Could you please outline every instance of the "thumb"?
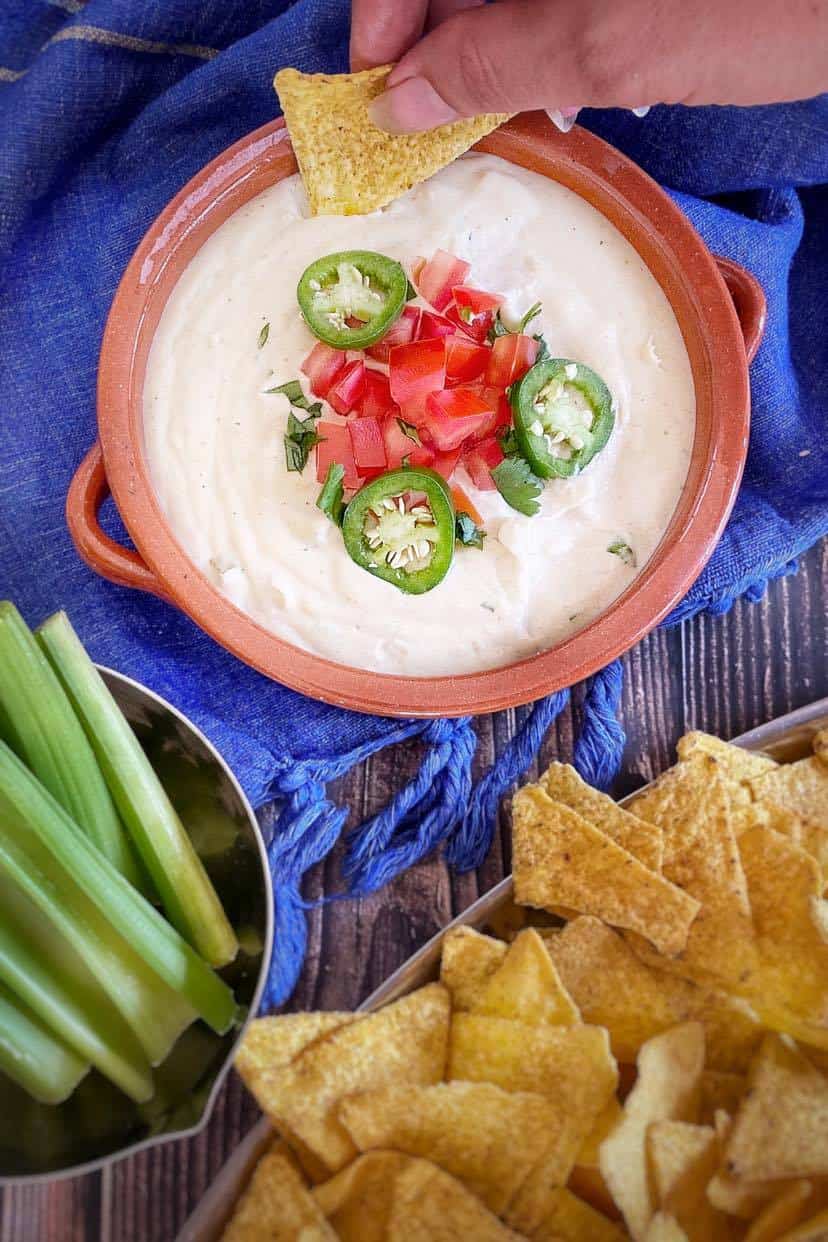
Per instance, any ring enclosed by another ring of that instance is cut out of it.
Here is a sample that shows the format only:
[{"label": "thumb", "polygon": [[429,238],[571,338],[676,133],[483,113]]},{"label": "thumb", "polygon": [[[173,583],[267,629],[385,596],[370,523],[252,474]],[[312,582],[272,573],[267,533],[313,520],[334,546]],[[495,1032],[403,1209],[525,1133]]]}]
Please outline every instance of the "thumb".
[{"label": "thumb", "polygon": [[573,54],[573,40],[579,36],[572,14],[581,6],[536,0],[504,0],[457,13],[426,34],[400,61],[388,79],[387,90],[371,104],[371,118],[377,126],[395,134],[427,130],[451,121],[488,112],[515,112],[538,107],[573,107],[586,102],[584,76],[578,67],[581,58]]}]

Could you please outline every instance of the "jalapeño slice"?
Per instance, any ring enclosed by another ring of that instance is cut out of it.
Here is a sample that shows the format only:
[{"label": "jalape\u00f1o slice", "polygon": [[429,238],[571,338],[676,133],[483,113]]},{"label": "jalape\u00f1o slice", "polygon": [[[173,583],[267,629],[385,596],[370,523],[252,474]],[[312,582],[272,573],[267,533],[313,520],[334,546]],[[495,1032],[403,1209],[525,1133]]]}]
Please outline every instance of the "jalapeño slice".
[{"label": "jalape\u00f1o slice", "polygon": [[511,390],[510,399],[519,449],[534,473],[544,478],[569,477],[579,474],[606,444],[612,432],[615,418],[612,397],[603,380],[586,365],[563,358],[556,358],[536,363]]},{"label": "jalape\u00f1o slice", "polygon": [[362,488],[352,499],[345,510],[342,527],[346,550],[357,565],[406,593],[419,594],[427,592],[444,579],[452,563],[455,543],[455,508],[448,487],[440,475],[428,468],[403,468],[382,474]]},{"label": "jalape\u00f1o slice", "polygon": [[402,312],[408,293],[408,278],[398,262],[375,252],[354,250],[334,253],[318,259],[307,267],[298,282],[297,297],[302,315],[313,334],[332,347],[344,350],[364,348],[379,340]]}]

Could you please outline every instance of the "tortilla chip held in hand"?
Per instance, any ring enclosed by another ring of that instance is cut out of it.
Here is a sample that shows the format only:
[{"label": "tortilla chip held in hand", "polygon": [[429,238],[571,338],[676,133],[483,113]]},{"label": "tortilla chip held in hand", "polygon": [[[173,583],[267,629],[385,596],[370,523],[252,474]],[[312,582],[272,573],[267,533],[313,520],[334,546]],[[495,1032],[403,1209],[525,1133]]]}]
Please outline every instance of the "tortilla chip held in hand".
[{"label": "tortilla chip held in hand", "polygon": [[391,135],[374,126],[368,116],[368,104],[383,91],[391,64],[352,74],[330,75],[307,75],[290,68],[279,71],[274,82],[313,214],[353,215],[370,213],[389,203],[454,160],[508,118],[508,114],[490,114],[456,121],[421,134]]}]

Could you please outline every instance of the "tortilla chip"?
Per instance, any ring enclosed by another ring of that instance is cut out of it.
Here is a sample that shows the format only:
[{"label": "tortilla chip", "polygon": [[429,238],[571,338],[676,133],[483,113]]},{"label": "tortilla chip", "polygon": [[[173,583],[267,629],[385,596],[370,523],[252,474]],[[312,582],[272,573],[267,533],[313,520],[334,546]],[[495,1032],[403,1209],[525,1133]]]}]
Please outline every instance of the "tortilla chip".
[{"label": "tortilla chip", "polygon": [[387,1147],[410,1156],[426,1158],[460,1181],[494,1213],[500,1215],[533,1167],[552,1149],[563,1142],[571,1150],[566,1124],[555,1115],[545,1095],[520,1092],[510,1093],[488,1082],[450,1082],[427,1087],[392,1087],[351,1097],[340,1103],[339,1118],[360,1151]]},{"label": "tortilla chip", "polygon": [[587,784],[572,766],[555,762],[539,777],[538,784],[552,799],[568,806],[630,853],[651,870],[661,872],[662,848],[661,833],[657,826],[642,820],[621,807],[610,797]]},{"label": "tortilla chip", "polygon": [[299,1013],[258,1018],[251,1022],[235,1055],[235,1066],[250,1090],[256,1092],[253,1084],[262,1075],[286,1065],[312,1042],[339,1027],[355,1021],[355,1014],[345,1012],[301,1012]]},{"label": "tortilla chip", "polygon": [[[340,1027],[353,1022],[358,1015],[346,1012],[304,1012],[295,1014],[277,1015],[256,1019],[249,1025],[235,1058],[235,1066],[249,1090],[258,1099],[267,1098],[269,1091],[268,1081],[311,1044]],[[292,1148],[306,1176],[315,1184],[328,1176],[328,1169],[285,1123],[281,1122],[276,1127]]]},{"label": "tortilla chip", "polygon": [[792,1044],[776,1035],[767,1035],[751,1068],[748,1091],[740,1104],[725,1146],[725,1169],[732,1177],[745,1181],[756,1181],[826,1175],[828,1171],[828,1082]]},{"label": "tortilla chip", "polygon": [[268,1076],[254,1093],[262,1109],[280,1126],[286,1125],[333,1174],[355,1157],[357,1150],[336,1116],[338,1102],[346,1095],[391,1084],[402,1079],[413,1085],[436,1083],[444,1077],[449,1022],[450,1000],[448,991],[437,983],[424,987],[374,1013],[361,1017],[310,1045],[288,1065]]},{"label": "tortilla chip", "polygon": [[[821,873],[815,861],[773,830],[759,827],[744,834],[739,841],[739,849],[747,881],[760,955],[760,969],[754,983],[753,1004],[768,1026],[798,1035],[798,1029],[785,1016],[789,1014],[816,1028],[828,1028],[828,947],[814,919],[822,888]],[[825,1041],[821,1046],[828,1046],[827,1029],[823,1033]]]},{"label": "tortilla chip", "polygon": [[369,121],[368,104],[383,92],[391,64],[356,73],[336,75],[306,75],[294,69],[283,69],[273,79],[313,214],[355,215],[376,211],[443,168],[508,119],[508,114],[491,114],[465,119],[420,134],[392,135],[378,129]]},{"label": "tortilla chip", "polygon": [[484,989],[487,982],[498,969],[506,955],[508,947],[503,941],[479,933],[468,927],[459,927],[447,933],[443,939],[440,978],[451,994],[452,1005],[455,1010],[470,1010]]},{"label": "tortilla chip", "polygon": [[810,1181],[795,1181],[786,1188],[762,1210],[753,1222],[745,1235],[743,1242],[774,1242],[800,1222],[812,1188]]},{"label": "tortilla chip", "polygon": [[489,979],[478,998],[471,1007],[472,1012],[514,1019],[534,1025],[549,1024],[567,1026],[580,1022],[581,1016],[572,999],[564,987],[542,939],[534,929],[529,928],[519,933],[509,949],[501,965]]},{"label": "tortilla chip", "polygon": [[618,1079],[616,1063],[610,1051],[607,1032],[599,1027],[579,1025],[567,1028],[554,1026],[536,1027],[512,1020],[481,1015],[460,1013],[454,1015],[451,1026],[448,1078],[455,1080],[494,1083],[507,1091],[537,1092],[552,1099],[559,1114],[571,1121],[577,1137],[573,1158],[615,1091]]},{"label": "tortilla chip", "polygon": [[[634,813],[661,826],[664,846],[663,875],[702,903],[701,909],[690,930],[686,947],[674,969],[693,978],[717,979],[741,991],[744,981],[754,975],[758,963],[746,883],[733,830],[730,790],[715,758],[702,752],[678,764],[632,802]],[[646,946],[642,946],[644,956],[650,961]]]},{"label": "tortilla chip", "polygon": [[656,1036],[643,1046],[638,1057],[638,1078],[625,1103],[624,1119],[602,1146],[599,1154],[601,1171],[634,1239],[643,1239],[656,1207],[650,1185],[646,1149],[646,1134],[651,1123],[667,1119],[695,1121],[698,1110],[700,1080],[704,1062],[704,1033],[700,1023],[684,1023]]},{"label": "tortilla chip", "polygon": [[824,1076],[828,1076],[828,1051],[803,1044],[799,1044],[799,1051],[803,1053],[813,1066],[819,1070]]},{"label": "tortilla chip", "polygon": [[779,1237],[778,1242],[825,1242],[828,1237],[828,1210],[824,1210]]},{"label": "tortilla chip", "polygon": [[683,1230],[690,1242],[714,1242],[729,1237],[729,1230],[722,1214],[715,1209],[707,1198],[706,1189],[720,1159],[720,1143],[715,1128],[668,1120],[654,1123],[648,1128],[646,1144],[653,1188],[659,1208],[673,1217]]},{"label": "tortilla chip", "polygon": [[470,1014],[455,1014],[452,1023],[450,1063],[450,1078],[471,1081],[491,1081],[507,1091],[533,1091],[546,1095],[551,1146],[521,1186],[507,1212],[509,1223],[526,1235],[541,1222],[550,1190],[567,1182],[579,1149],[614,1092],[617,1072],[605,1032],[593,1027],[534,1027],[513,1020]]},{"label": "tortilla chip", "polygon": [[671,1216],[658,1211],[652,1219],[645,1235],[645,1242],[689,1242],[687,1235],[675,1219]]},{"label": "tortilla chip", "polygon": [[263,1222],[266,1222],[268,1242],[294,1242],[301,1234],[302,1242],[336,1242],[337,1237],[291,1160],[278,1150],[265,1154],[258,1162],[251,1179],[222,1235],[221,1242],[263,1242]]},{"label": "tortilla chip", "polygon": [[828,766],[828,727],[818,732],[812,739],[812,747],[815,757]]},{"label": "tortilla chip", "polygon": [[621,1221],[622,1217],[598,1168],[576,1165],[571,1172],[567,1185],[577,1196],[587,1202],[608,1218]]},{"label": "tortilla chip", "polygon": [[543,907],[562,905],[641,933],[666,954],[678,953],[686,944],[690,927],[699,910],[697,902],[645,866],[570,808],[552,801],[542,789],[529,787],[518,792],[513,800],[513,870],[515,897],[519,903]]},{"label": "tortilla chip", "polygon": [[359,1157],[334,1177],[315,1188],[311,1193],[341,1242],[384,1242],[393,1201],[394,1185],[397,1177],[409,1163],[409,1157],[393,1151],[374,1151]]},{"label": "tortilla chip", "polygon": [[538,1227],[528,1236],[542,1242],[551,1238],[558,1239],[562,1242],[623,1242],[626,1235],[620,1227],[564,1187],[550,1190],[546,1213]]},{"label": "tortilla chip", "polygon": [[429,1162],[420,1159],[411,1161],[396,1180],[387,1234],[388,1242],[456,1242],[461,1239],[477,1242],[520,1242],[519,1237],[503,1224],[458,1181]]},{"label": "tortilla chip", "polygon": [[732,1177],[721,1167],[711,1179],[707,1188],[707,1198],[714,1207],[730,1216],[746,1221],[752,1221],[775,1197],[786,1183],[777,1181],[746,1182]]},{"label": "tortilla chip", "polygon": [[710,756],[717,760],[721,771],[733,780],[740,782],[747,781],[773,770],[778,766],[775,760],[757,751],[752,751],[722,740],[712,735],[699,731],[690,731],[677,742],[677,753],[680,761],[685,761],[700,754]]},{"label": "tortilla chip", "polygon": [[747,1002],[653,968],[638,957],[623,937],[596,919],[582,916],[545,938],[547,948],[563,982],[587,1022],[608,1028],[614,1056],[621,1062],[633,1063],[641,1046],[653,1036],[681,1022],[693,1020],[703,1023],[708,1065],[718,1070],[745,1071],[760,1042],[764,1031]]},{"label": "tortilla chip", "polygon": [[599,1115],[579,1150],[576,1161],[577,1166],[587,1168],[599,1168],[599,1152],[601,1144],[612,1133],[623,1117],[623,1107],[614,1095]]},{"label": "tortilla chip", "polygon": [[756,798],[782,807],[828,830],[828,766],[820,758],[810,757],[791,764],[781,765],[771,772],[751,780],[750,786]]},{"label": "tortilla chip", "polygon": [[[711,1145],[715,1145],[716,1135],[712,1127],[676,1120],[664,1120],[651,1123],[646,1133],[646,1147],[656,1204],[663,1206],[676,1191],[689,1168],[710,1151]],[[704,1184],[712,1174],[712,1167]]]},{"label": "tortilla chip", "polygon": [[746,827],[752,827],[761,825],[772,829],[786,837],[793,844],[814,858],[820,868],[823,891],[828,881],[828,830],[812,820],[805,819],[791,811],[774,803],[754,802],[755,820]]},{"label": "tortilla chip", "polygon": [[713,1124],[717,1112],[723,1112],[733,1116],[747,1087],[747,1080],[745,1075],[727,1072],[707,1070],[702,1073],[699,1118],[699,1122],[706,1125]]}]

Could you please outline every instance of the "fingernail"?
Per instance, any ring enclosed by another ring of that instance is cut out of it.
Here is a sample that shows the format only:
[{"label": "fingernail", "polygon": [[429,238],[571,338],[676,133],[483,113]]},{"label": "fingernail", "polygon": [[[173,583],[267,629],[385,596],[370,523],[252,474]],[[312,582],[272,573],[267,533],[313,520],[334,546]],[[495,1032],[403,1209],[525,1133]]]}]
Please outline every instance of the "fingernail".
[{"label": "fingernail", "polygon": [[567,107],[569,108],[547,110],[547,114],[552,121],[562,133],[568,133],[574,125],[580,108],[574,107]]},{"label": "fingernail", "polygon": [[639,118],[644,118],[650,110],[650,105],[646,106],[641,106],[632,108],[631,110],[634,115]]},{"label": "fingernail", "polygon": [[369,116],[374,126],[393,134],[400,134],[425,131],[458,119],[458,113],[443,100],[428,80],[418,75],[407,79],[387,90],[369,105]]}]

